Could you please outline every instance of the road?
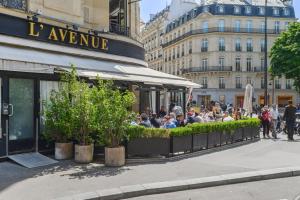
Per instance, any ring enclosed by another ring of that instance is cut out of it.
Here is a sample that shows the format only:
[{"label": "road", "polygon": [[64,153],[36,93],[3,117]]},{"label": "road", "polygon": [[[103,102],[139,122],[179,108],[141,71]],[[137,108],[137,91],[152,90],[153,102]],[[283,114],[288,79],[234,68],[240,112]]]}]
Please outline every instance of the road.
[{"label": "road", "polygon": [[208,188],[193,190],[171,193],[155,195],[141,197],[128,199],[126,200],[300,200],[300,177],[294,177],[292,178],[288,178],[263,181],[223,186]]}]

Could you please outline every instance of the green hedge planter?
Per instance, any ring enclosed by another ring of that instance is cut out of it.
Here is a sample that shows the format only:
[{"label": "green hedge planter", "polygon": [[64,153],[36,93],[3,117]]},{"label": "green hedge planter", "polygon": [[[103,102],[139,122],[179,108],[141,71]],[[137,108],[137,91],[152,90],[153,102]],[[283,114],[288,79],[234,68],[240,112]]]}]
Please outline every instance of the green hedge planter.
[{"label": "green hedge planter", "polygon": [[204,133],[200,134],[193,134],[193,151],[198,151],[203,149],[207,149],[208,147],[208,133]]}]

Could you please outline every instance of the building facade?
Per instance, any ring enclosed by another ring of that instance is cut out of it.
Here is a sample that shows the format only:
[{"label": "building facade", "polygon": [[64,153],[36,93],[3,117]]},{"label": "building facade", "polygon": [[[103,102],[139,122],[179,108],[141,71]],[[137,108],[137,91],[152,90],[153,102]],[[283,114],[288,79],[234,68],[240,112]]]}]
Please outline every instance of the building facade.
[{"label": "building facade", "polygon": [[47,144],[42,139],[44,102],[48,102],[51,90],[57,90],[61,72],[68,72],[73,64],[77,69],[78,75],[87,79],[92,85],[94,79],[98,76],[103,79],[112,79],[121,88],[128,89],[136,93],[137,101],[133,108],[137,113],[148,107],[160,107],[160,91],[166,88],[180,88],[184,91],[188,87],[195,85],[183,78],[163,73],[150,69],[144,59],[144,46],[139,42],[140,34],[139,4],[137,1],[123,0],[14,0],[7,1],[0,0],[0,121],[0,158],[19,153],[38,151],[42,151],[47,148]]},{"label": "building facade", "polygon": [[[193,92],[193,100],[197,102],[197,105],[206,105],[212,100],[221,102],[226,104],[230,103],[236,106],[242,106],[244,97],[245,87],[248,83],[252,84],[254,88],[255,104],[260,105],[264,103],[264,38],[265,24],[264,17],[266,11],[268,18],[267,22],[268,40],[268,53],[274,42],[281,32],[287,29],[289,23],[296,21],[293,6],[284,4],[279,1],[269,1],[267,10],[264,9],[264,0],[248,1],[226,1],[228,0],[216,1],[211,1],[203,1],[198,5],[176,19],[168,20],[164,28],[164,32],[161,37],[163,55],[161,60],[154,59],[153,52],[146,48],[146,60],[153,69],[176,75],[182,76],[202,85],[202,89],[195,89]],[[294,89],[292,80],[277,77],[273,80],[268,80],[269,102],[273,102],[282,106],[286,105],[287,100],[291,99],[295,102],[300,102],[299,96]],[[156,22],[152,22],[147,26],[149,27]],[[145,46],[148,46],[149,42],[145,41]],[[158,66],[157,62],[163,63]],[[171,10],[168,13],[177,11]],[[145,32],[148,30],[146,25]]]}]

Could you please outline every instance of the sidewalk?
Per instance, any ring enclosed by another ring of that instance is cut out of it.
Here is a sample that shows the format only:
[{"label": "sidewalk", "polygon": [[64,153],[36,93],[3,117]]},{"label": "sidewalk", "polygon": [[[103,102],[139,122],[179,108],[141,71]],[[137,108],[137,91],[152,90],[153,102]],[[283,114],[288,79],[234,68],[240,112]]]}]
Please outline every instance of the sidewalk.
[{"label": "sidewalk", "polygon": [[300,158],[299,154],[300,144],[300,138],[295,136],[296,142],[288,142],[285,135],[279,135],[280,139],[275,141],[271,139],[262,140],[258,142],[235,148],[202,156],[185,159],[179,161],[157,164],[150,164],[131,166],[126,166],[122,168],[107,168],[100,164],[80,165],[76,164],[71,161],[65,161],[50,167],[35,169],[26,169],[13,163],[8,162],[0,163],[0,199],[7,200],[21,199],[28,200],[50,199],[83,193],[123,186],[157,182],[181,180],[206,177],[236,173],[287,167],[295,167],[300,166]]}]

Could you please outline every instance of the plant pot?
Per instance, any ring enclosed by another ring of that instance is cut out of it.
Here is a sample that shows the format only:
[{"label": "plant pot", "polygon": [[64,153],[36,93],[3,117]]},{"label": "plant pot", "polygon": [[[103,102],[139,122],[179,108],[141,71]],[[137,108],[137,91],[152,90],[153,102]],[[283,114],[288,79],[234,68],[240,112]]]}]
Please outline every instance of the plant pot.
[{"label": "plant pot", "polygon": [[212,132],[208,134],[208,148],[211,148],[216,147],[221,145],[221,134],[218,132]]},{"label": "plant pot", "polygon": [[175,136],[171,137],[172,146],[171,151],[172,149],[172,153],[187,152],[191,152],[192,150],[192,135],[187,135],[185,136]]},{"label": "plant pot", "polygon": [[94,145],[92,144],[90,145],[83,146],[81,145],[75,145],[75,162],[81,163],[85,163],[84,164],[92,162],[93,158],[94,149]]},{"label": "plant pot", "polygon": [[135,156],[140,156],[159,155],[169,155],[170,151],[170,139],[168,138],[135,138],[137,139],[130,140],[127,145],[127,150],[128,155]]},{"label": "plant pot", "polygon": [[205,149],[207,148],[207,140],[208,134],[206,133],[202,134],[204,133],[200,134],[197,134],[193,135],[193,150],[195,151]]},{"label": "plant pot", "polygon": [[232,136],[230,132],[229,131],[225,131],[221,133],[221,145],[224,145],[232,143]]},{"label": "plant pot", "polygon": [[124,146],[118,146],[120,147],[108,148],[110,147],[105,147],[105,165],[111,167],[120,167],[125,165],[125,150]]},{"label": "plant pot", "polygon": [[73,156],[73,144],[72,142],[68,143],[60,143],[56,142],[55,145],[55,159],[60,160],[71,159]]},{"label": "plant pot", "polygon": [[243,141],[244,135],[243,137],[244,133],[243,128],[238,128],[237,130],[236,128],[233,138],[233,142],[236,142]]}]

